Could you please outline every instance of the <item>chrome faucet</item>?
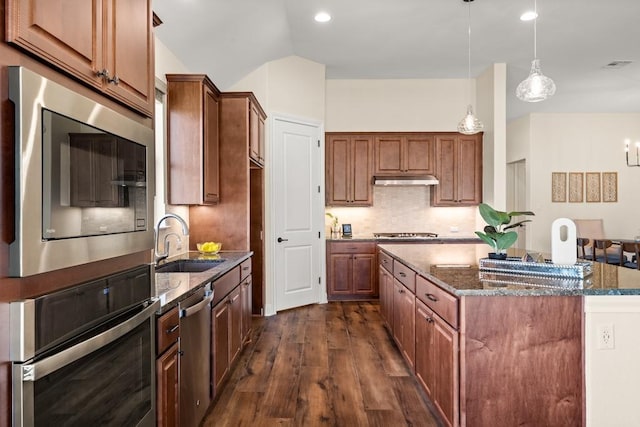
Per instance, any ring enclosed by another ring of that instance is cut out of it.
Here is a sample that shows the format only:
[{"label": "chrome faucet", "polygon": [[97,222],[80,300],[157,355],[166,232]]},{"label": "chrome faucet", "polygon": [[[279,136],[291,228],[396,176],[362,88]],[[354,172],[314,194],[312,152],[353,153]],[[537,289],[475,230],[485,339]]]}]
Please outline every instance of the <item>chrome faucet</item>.
[{"label": "chrome faucet", "polygon": [[159,228],[163,221],[169,218],[173,218],[177,220],[181,224],[182,228],[182,232],[183,236],[189,236],[189,231],[188,226],[184,219],[177,215],[172,213],[168,213],[161,217],[158,221],[154,231],[154,238],[155,242],[154,249],[155,254],[154,255],[156,265],[161,261],[165,259],[169,256],[169,245],[167,239],[172,234],[178,236],[178,242],[181,243],[180,237],[175,233],[170,233],[165,236],[164,243],[164,253],[159,253],[158,245],[159,241]]}]

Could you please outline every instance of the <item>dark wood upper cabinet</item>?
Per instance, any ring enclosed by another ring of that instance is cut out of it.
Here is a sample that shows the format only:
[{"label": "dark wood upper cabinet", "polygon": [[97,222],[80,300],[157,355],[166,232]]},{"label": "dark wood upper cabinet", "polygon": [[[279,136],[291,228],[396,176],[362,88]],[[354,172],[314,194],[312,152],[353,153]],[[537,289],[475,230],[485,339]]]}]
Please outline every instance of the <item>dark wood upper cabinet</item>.
[{"label": "dark wood upper cabinet", "polygon": [[153,20],[150,0],[99,0],[87,1],[59,0],[6,0],[6,41],[24,49],[110,97],[149,117],[153,117],[154,91]]},{"label": "dark wood upper cabinet", "polygon": [[374,175],[389,175],[394,176],[434,174],[434,136],[431,134],[395,134],[393,135],[381,135],[375,137],[375,150]]},{"label": "dark wood upper cabinet", "polygon": [[167,79],[167,117],[168,147],[167,152],[168,200],[170,204],[183,205],[197,205],[214,204],[220,201],[219,154],[219,106],[220,92],[206,75],[184,74],[168,74]]},{"label": "dark wood upper cabinet", "polygon": [[482,134],[466,135],[452,133],[448,134],[437,135],[435,140],[436,166],[435,176],[439,179],[439,184],[433,187],[431,194],[431,206],[470,206],[479,204],[482,200]]},{"label": "dark wood upper cabinet", "polygon": [[369,206],[373,205],[372,184],[373,136],[364,135],[327,134],[326,143],[326,204],[330,206]]},{"label": "dark wood upper cabinet", "polygon": [[266,115],[257,102],[251,99],[249,101],[249,125],[250,129],[249,142],[249,148],[250,158],[257,166],[264,166],[265,158],[265,123]]}]

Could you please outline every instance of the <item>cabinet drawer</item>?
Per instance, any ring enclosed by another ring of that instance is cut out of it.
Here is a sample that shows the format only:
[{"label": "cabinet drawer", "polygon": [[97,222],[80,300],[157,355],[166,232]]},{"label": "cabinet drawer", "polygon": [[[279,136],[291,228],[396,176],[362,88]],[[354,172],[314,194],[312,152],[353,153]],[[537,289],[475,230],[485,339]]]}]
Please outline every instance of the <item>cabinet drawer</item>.
[{"label": "cabinet drawer", "polygon": [[240,279],[241,281],[245,279],[247,277],[251,275],[252,271],[252,259],[250,258],[241,263],[240,266]]},{"label": "cabinet drawer", "polygon": [[379,264],[385,268],[388,272],[392,273],[393,271],[393,258],[385,253],[379,250],[378,254]]},{"label": "cabinet drawer", "polygon": [[420,276],[416,277],[416,296],[448,323],[456,329],[458,328],[458,299],[452,295],[443,290],[435,284]]},{"label": "cabinet drawer", "polygon": [[352,254],[359,253],[368,253],[375,254],[376,250],[376,242],[346,242],[330,242],[328,247],[331,254],[332,253]]},{"label": "cabinet drawer", "polygon": [[235,287],[239,285],[240,281],[240,266],[236,266],[231,270],[221,277],[217,279],[213,282],[214,294],[214,298],[212,302],[212,306],[214,306],[220,301],[224,299]]},{"label": "cabinet drawer", "polygon": [[157,338],[157,355],[160,355],[169,347],[178,340],[180,334],[179,327],[179,315],[178,308],[175,307],[158,318],[156,330]]},{"label": "cabinet drawer", "polygon": [[416,273],[408,267],[394,259],[393,264],[393,274],[395,278],[406,286],[411,292],[415,293],[416,287]]}]

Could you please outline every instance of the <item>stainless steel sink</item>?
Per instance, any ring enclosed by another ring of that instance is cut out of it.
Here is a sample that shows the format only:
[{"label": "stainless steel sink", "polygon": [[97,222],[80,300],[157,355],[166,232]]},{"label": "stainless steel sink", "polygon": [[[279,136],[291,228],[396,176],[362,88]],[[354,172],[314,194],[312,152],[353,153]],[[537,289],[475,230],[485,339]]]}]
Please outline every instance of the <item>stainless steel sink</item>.
[{"label": "stainless steel sink", "polygon": [[210,260],[198,260],[194,259],[184,260],[178,260],[157,266],[155,269],[156,273],[186,272],[202,272],[215,267],[218,265],[226,260],[221,258],[220,259]]}]

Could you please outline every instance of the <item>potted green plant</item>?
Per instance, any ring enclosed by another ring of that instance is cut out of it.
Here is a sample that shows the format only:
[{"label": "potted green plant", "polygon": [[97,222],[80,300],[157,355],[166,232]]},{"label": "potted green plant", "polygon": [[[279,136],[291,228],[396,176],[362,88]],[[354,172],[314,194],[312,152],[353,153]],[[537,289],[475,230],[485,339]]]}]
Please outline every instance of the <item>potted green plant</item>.
[{"label": "potted green plant", "polygon": [[506,250],[516,242],[518,235],[513,229],[531,221],[527,219],[516,223],[511,224],[512,217],[524,215],[531,216],[535,215],[532,211],[516,212],[505,212],[496,210],[488,204],[483,203],[479,205],[479,212],[481,216],[487,224],[482,232],[476,230],[475,234],[486,243],[494,249],[494,253],[489,253],[489,258],[498,259],[506,259]]}]

